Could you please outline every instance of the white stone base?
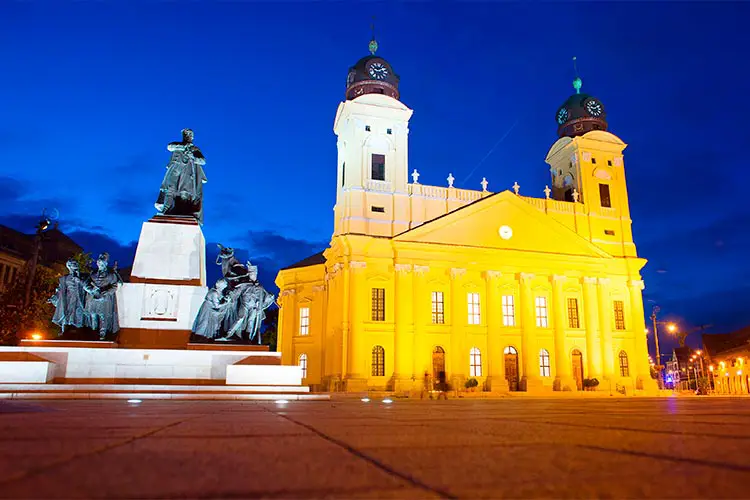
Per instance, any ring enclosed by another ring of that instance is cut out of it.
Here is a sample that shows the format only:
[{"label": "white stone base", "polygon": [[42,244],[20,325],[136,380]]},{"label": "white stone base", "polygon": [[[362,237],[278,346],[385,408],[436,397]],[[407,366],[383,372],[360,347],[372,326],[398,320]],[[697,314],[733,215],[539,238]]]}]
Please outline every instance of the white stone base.
[{"label": "white stone base", "polygon": [[[0,346],[0,383],[31,382],[32,368],[27,369],[26,380],[19,380],[19,375],[14,374],[20,363],[25,366],[33,361],[2,361],[3,354],[24,353],[38,357],[40,362],[33,382],[42,383],[54,380],[62,382],[88,383],[113,383],[119,381],[130,381],[141,383],[173,383],[189,381],[189,383],[237,384],[267,386],[302,386],[302,370],[296,366],[280,366],[280,353],[259,351],[151,349],[134,349],[67,347],[38,347],[30,346],[8,347]],[[44,377],[40,367],[48,362],[49,370]],[[238,371],[232,372],[227,368],[240,362]],[[227,382],[228,373],[232,373],[232,378],[239,382]],[[259,365],[252,365],[254,359]]]},{"label": "white stone base", "polygon": [[191,330],[195,318],[202,304],[208,290],[205,286],[141,283],[125,283],[118,289],[117,296],[118,316],[120,328],[167,330]]},{"label": "white stone base", "polygon": [[166,281],[197,281],[196,285],[206,285],[205,239],[199,225],[191,217],[156,216],[143,224],[131,273],[132,277]]},{"label": "white stone base", "polygon": [[46,383],[52,380],[52,371],[51,363],[47,361],[9,361],[3,360],[0,356],[0,381],[10,383]]}]

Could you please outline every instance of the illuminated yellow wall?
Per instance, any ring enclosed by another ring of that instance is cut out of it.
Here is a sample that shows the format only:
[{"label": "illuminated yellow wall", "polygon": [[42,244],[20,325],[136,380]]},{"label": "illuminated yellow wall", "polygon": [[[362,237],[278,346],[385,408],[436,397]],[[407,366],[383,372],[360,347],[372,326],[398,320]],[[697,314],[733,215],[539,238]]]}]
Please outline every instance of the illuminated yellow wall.
[{"label": "illuminated yellow wall", "polygon": [[[301,353],[309,359],[306,383],[322,389],[358,391],[373,387],[401,391],[421,389],[425,372],[433,373],[432,354],[436,346],[444,348],[447,377],[459,387],[470,375],[470,352],[473,347],[481,352],[481,376],[474,377],[490,391],[508,390],[503,352],[510,345],[518,351],[519,387],[529,391],[577,389],[572,372],[572,354],[575,349],[582,354],[584,378],[599,378],[601,391],[617,384],[651,390],[655,387],[649,373],[642,298],[643,283],[639,273],[646,261],[636,257],[631,231],[622,157],[625,144],[608,132],[594,131],[575,139],[563,138],[553,145],[546,160],[553,166],[576,156],[581,197],[578,203],[520,196],[508,191],[494,194],[477,192],[476,200],[430,221],[410,220],[411,229],[391,237],[347,233],[334,235],[323,264],[280,271],[277,279],[281,306],[279,343],[284,363],[297,363]],[[372,320],[372,288],[385,289],[385,320]],[[444,298],[444,324],[433,324],[431,293],[440,291]],[[372,374],[373,346],[382,346],[385,352],[385,375]],[[504,295],[514,296],[513,326],[504,326],[501,302]],[[547,299],[547,326],[537,327],[535,303],[537,296]],[[479,324],[469,324],[468,293],[479,294]],[[613,208],[600,207],[598,182],[609,182]],[[300,335],[299,307],[311,307],[309,334]],[[577,299],[579,328],[569,327],[568,298]],[[542,348],[549,352],[550,376],[541,376],[539,353]],[[615,320],[614,301],[623,303],[624,329]],[[623,376],[620,365],[620,352],[626,353],[628,369]],[[408,184],[408,192],[431,187]]]}]

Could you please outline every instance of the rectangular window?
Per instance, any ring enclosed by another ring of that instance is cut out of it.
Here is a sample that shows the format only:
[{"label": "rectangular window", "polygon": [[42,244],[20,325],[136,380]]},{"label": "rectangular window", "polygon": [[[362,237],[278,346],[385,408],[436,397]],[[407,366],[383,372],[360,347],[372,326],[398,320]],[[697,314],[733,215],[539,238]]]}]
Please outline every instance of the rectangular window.
[{"label": "rectangular window", "polygon": [[596,164],[596,158],[594,157],[591,158],[591,163],[594,164]]},{"label": "rectangular window", "polygon": [[612,162],[611,160],[607,160],[608,167],[609,166],[611,167],[612,166]]},{"label": "rectangular window", "polygon": [[385,289],[379,288],[372,288],[372,312],[371,317],[372,321],[385,321]]},{"label": "rectangular window", "polygon": [[503,324],[505,326],[515,326],[514,301],[514,295],[502,295],[502,302]]},{"label": "rectangular window", "polygon": [[392,135],[392,129],[390,128],[387,129],[387,134],[390,135]]},{"label": "rectangular window", "polygon": [[624,304],[622,300],[618,300],[613,301],[614,308],[615,326],[616,330],[625,330],[624,309]]},{"label": "rectangular window", "polygon": [[385,208],[383,207],[372,206],[371,209],[372,212],[381,213],[385,213]]},{"label": "rectangular window", "polygon": [[301,307],[299,310],[299,335],[309,335],[310,310],[309,307]]},{"label": "rectangular window", "polygon": [[536,325],[537,327],[544,328],[548,328],[548,319],[547,298],[544,296],[537,296],[535,299]]},{"label": "rectangular window", "polygon": [[569,328],[580,328],[580,327],[577,298],[567,298],[568,320]]},{"label": "rectangular window", "polygon": [[468,311],[468,324],[473,325],[480,325],[480,302],[479,293],[468,293],[467,297]]},{"label": "rectangular window", "polygon": [[604,231],[605,235],[613,236],[615,235],[615,231],[613,230],[606,230]]},{"label": "rectangular window", "polygon": [[371,179],[376,180],[385,181],[385,155],[379,154],[372,154],[371,159],[372,166],[371,167]]},{"label": "rectangular window", "polygon": [[443,292],[433,291],[432,294],[432,324],[444,324],[444,296]]},{"label": "rectangular window", "polygon": [[365,130],[369,132],[370,130],[371,132],[371,127],[368,125],[366,125],[365,128]]},{"label": "rectangular window", "polygon": [[601,206],[604,207],[611,208],[610,188],[608,184],[601,184],[600,182],[599,187]]}]

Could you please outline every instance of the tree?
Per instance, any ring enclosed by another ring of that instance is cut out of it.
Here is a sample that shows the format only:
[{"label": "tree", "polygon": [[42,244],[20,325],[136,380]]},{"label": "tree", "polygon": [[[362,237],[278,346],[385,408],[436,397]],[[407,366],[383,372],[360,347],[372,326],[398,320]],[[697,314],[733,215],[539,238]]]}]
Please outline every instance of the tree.
[{"label": "tree", "polygon": [[262,324],[261,343],[268,346],[270,351],[277,351],[277,340],[278,320],[279,308],[273,306],[266,311],[266,316]]},{"label": "tree", "polygon": [[50,322],[54,312],[54,307],[46,301],[55,293],[60,272],[44,266],[38,266],[32,283],[29,307],[23,307],[26,280],[18,280],[10,285],[0,296],[0,345],[15,345],[19,339],[25,337],[32,332],[38,332],[47,338],[57,331],[57,326]]}]

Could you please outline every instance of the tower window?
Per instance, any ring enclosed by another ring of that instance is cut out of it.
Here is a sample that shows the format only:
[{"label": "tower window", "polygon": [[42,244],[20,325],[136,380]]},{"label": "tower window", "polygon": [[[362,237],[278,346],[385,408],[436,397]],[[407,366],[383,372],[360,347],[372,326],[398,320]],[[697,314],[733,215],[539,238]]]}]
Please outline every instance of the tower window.
[{"label": "tower window", "polygon": [[385,155],[379,154],[372,154],[371,159],[372,164],[371,169],[371,179],[376,180],[385,181]]},{"label": "tower window", "polygon": [[608,166],[612,166],[612,162],[611,160],[607,160],[607,164]]},{"label": "tower window", "polygon": [[591,162],[592,164],[596,164],[596,158],[592,157]]},{"label": "tower window", "polygon": [[381,213],[385,213],[385,207],[371,206],[371,211],[374,212]]},{"label": "tower window", "polygon": [[365,128],[365,130],[369,132],[370,130],[371,132],[371,127],[368,125],[366,125]]},{"label": "tower window", "polygon": [[600,200],[602,208],[603,207],[611,208],[610,188],[608,184],[599,184]]},{"label": "tower window", "polygon": [[390,128],[387,129],[387,134],[390,135],[392,134],[392,129]]},{"label": "tower window", "polygon": [[613,230],[605,230],[604,233],[609,236],[613,236],[615,235],[615,231]]}]

